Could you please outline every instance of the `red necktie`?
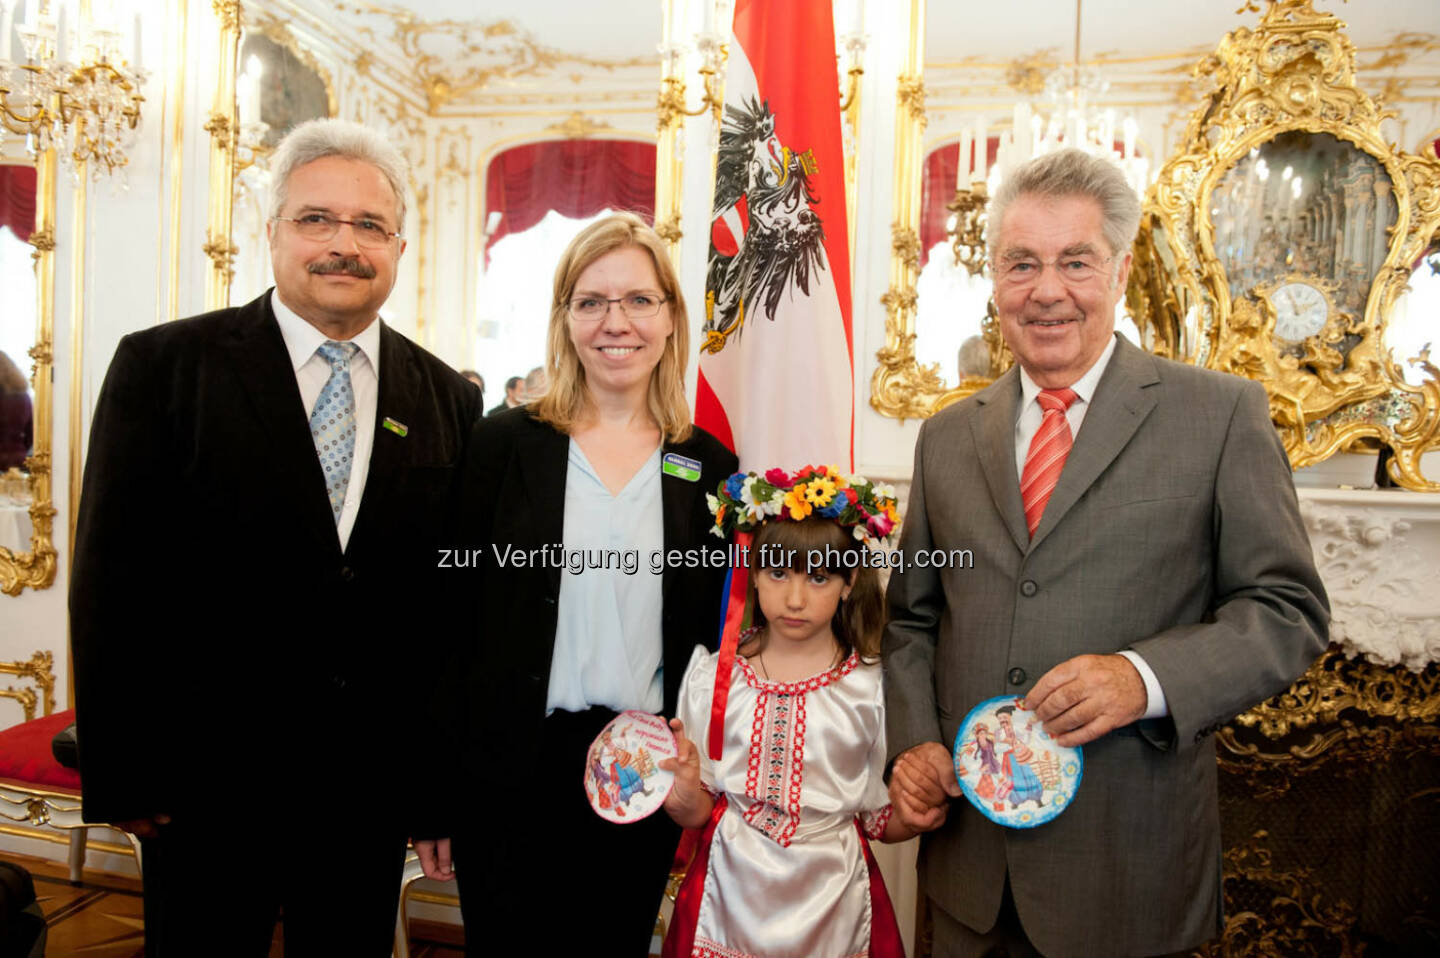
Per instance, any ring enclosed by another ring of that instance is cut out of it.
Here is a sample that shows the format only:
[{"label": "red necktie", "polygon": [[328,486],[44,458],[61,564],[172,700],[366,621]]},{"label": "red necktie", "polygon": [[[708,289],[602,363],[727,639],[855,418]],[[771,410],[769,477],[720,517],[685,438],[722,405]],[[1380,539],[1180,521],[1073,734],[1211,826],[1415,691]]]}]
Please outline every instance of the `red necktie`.
[{"label": "red necktie", "polygon": [[1066,409],[1079,397],[1073,390],[1066,388],[1056,390],[1044,389],[1036,397],[1044,412],[1042,423],[1031,441],[1024,465],[1020,486],[1027,526],[1032,537],[1039,524],[1048,500],[1058,481],[1073,440],[1066,416]]}]

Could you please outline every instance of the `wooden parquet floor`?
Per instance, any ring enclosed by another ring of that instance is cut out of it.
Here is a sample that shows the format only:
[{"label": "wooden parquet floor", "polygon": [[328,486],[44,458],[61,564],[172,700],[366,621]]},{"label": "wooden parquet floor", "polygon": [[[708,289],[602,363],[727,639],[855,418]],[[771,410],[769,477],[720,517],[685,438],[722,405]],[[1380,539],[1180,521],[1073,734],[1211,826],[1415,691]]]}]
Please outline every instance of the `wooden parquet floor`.
[{"label": "wooden parquet floor", "polygon": [[[80,887],[70,884],[66,867],[58,862],[8,853],[0,856],[29,870],[35,884],[37,898],[46,917],[48,929],[46,956],[84,956],[88,958],[143,958],[143,901],[138,878],[88,870]],[[430,926],[426,922],[411,922],[411,958],[458,958],[466,953],[462,947],[422,937],[428,929],[438,938],[446,937],[447,926]],[[273,958],[283,957],[283,930],[278,926],[268,954]]]}]

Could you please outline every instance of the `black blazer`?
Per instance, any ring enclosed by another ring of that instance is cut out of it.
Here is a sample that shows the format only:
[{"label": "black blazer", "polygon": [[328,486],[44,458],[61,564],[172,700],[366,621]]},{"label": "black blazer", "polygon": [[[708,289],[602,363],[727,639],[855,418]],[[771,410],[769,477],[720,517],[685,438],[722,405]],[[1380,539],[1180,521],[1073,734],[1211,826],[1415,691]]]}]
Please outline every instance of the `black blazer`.
[{"label": "black blazer", "polygon": [[[463,482],[464,539],[456,547],[480,559],[479,566],[455,572],[473,598],[477,637],[462,650],[453,676],[464,679],[441,706],[463,739],[458,745],[472,790],[500,795],[489,786],[513,780],[514,761],[537,747],[544,717],[558,612],[560,568],[509,568],[497,575],[491,545],[530,549],[562,542],[569,437],[536,420],[524,406],[477,423],[469,448]],[[664,713],[673,716],[681,679],[695,644],[712,646],[717,642],[725,568],[667,567],[662,576],[662,620]],[[675,453],[703,464],[698,482],[662,475],[664,549],[723,548],[727,543],[707,532],[712,523],[704,496],[737,469],[736,456],[698,427],[685,442],[663,444],[662,454]],[[649,556],[641,556],[641,568],[648,568]]]},{"label": "black blazer", "polygon": [[[381,326],[377,419],[368,475],[348,548],[342,553],[295,375],[267,294],[248,304],[130,334],[119,343],[96,406],[80,505],[70,605],[81,771],[87,820],[109,821],[227,806],[254,794],[258,777],[335,794],[353,780],[385,778],[402,768],[401,735],[419,711],[404,677],[435,672],[440,634],[459,627],[455,608],[446,605],[435,557],[456,516],[459,463],[480,410],[478,391],[439,360],[387,327]],[[386,418],[403,425],[405,435],[380,426]]]}]

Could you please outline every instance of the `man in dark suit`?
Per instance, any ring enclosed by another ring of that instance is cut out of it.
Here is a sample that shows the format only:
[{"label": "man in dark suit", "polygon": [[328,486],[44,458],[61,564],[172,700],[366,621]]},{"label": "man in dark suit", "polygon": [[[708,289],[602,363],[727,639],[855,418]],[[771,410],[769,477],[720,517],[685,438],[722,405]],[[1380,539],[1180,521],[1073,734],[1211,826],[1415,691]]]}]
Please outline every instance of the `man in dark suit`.
[{"label": "man in dark suit", "polygon": [[[1299,513],[1289,469],[1259,384],[1159,359],[1113,335],[1115,307],[1124,293],[1139,216],[1138,201],[1114,165],[1072,150],[1042,157],[1009,174],[991,205],[991,259],[1001,330],[1018,364],[986,390],[931,417],[921,430],[900,551],[972,549],[973,565],[938,569],[910,566],[889,583],[892,618],[884,645],[892,798],[903,821],[925,830],[918,869],[934,920],[935,954],[1153,955],[1189,949],[1220,930],[1220,844],[1213,732],[1233,715],[1287,686],[1326,646],[1328,609]],[[969,709],[983,700],[1008,693],[1021,696],[1062,746],[1084,745],[1084,778],[1070,807],[1036,829],[1003,829],[961,800],[948,749]]]},{"label": "man in dark suit", "polygon": [[501,402],[486,412],[486,417],[492,417],[521,404],[520,394],[525,381],[521,376],[512,376],[504,383],[504,396]]},{"label": "man in dark suit", "polygon": [[379,321],[403,248],[405,161],[382,137],[353,123],[325,120],[297,126],[272,156],[275,191],[268,230],[276,288],[248,304],[130,334],[120,342],[96,405],[85,475],[70,601],[85,817],[120,825],[142,838],[147,951],[150,955],[265,954],[282,909],[287,954],[389,955],[411,812],[403,779],[420,712],[406,677],[433,675],[441,650],[430,647],[461,630],[435,565],[456,508],[457,466],[480,410],[479,393],[447,366]]}]

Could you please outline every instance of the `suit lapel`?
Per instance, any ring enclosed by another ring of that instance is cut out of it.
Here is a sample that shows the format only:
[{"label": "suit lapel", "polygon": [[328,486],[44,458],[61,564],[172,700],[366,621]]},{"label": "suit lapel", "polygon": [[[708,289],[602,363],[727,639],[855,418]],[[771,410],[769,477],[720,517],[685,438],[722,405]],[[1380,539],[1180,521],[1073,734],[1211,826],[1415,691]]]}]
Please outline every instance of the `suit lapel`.
[{"label": "suit lapel", "polygon": [[991,387],[976,396],[981,409],[971,423],[972,433],[980,464],[995,507],[1003,519],[1017,546],[1022,552],[1028,549],[1030,544],[1019,487],[1019,478],[1015,470],[1015,429],[1021,390],[1018,370],[1013,367]]},{"label": "suit lapel", "polygon": [[237,310],[229,354],[236,367],[234,372],[253,406],[268,444],[263,455],[274,463],[284,464],[285,474],[278,488],[292,501],[307,531],[338,551],[339,540],[294,369],[270,304],[270,291]]},{"label": "suit lapel", "polygon": [[1159,382],[1154,361],[1122,337],[1118,341],[1110,362],[1097,386],[1091,408],[1087,410],[1081,429],[1067,458],[1060,478],[1048,502],[1030,547],[1036,547],[1110,465],[1129,442],[1158,400],[1157,391],[1146,388]]},{"label": "suit lapel", "polygon": [[[560,544],[563,540],[563,520],[570,437],[533,419],[527,419],[528,430],[516,440],[515,448],[529,509],[527,526],[534,532],[530,540],[538,545]],[[551,597],[559,597],[561,570],[558,565],[550,564],[546,570]]]},{"label": "suit lapel", "polygon": [[404,437],[381,426],[387,418],[407,427],[423,427],[416,417],[417,405],[422,392],[420,371],[409,350],[404,348],[401,336],[381,322],[379,375],[371,455],[360,506],[350,540],[352,550],[358,539],[363,542],[366,529],[376,521],[376,513],[393,500],[391,493],[403,467],[414,459],[412,450],[431,439],[411,429]]}]

